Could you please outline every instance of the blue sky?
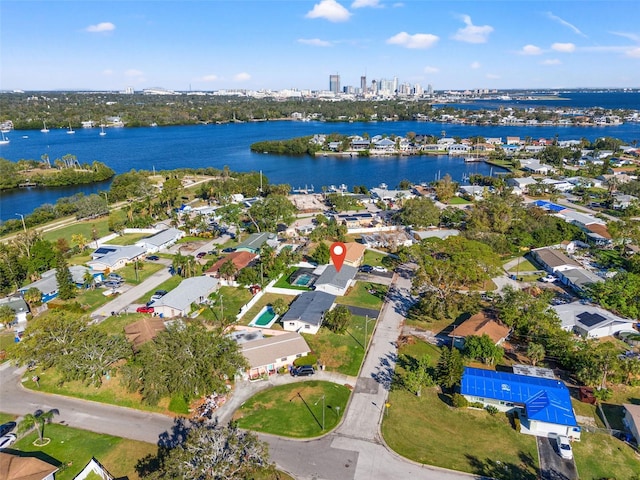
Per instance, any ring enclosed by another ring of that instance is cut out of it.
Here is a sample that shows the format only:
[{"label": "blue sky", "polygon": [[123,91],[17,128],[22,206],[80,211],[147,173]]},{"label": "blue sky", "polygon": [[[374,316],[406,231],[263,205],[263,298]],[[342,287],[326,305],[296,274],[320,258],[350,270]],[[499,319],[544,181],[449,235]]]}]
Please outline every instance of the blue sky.
[{"label": "blue sky", "polygon": [[436,89],[521,88],[640,87],[640,5],[637,0],[523,1],[491,0],[457,1],[318,0],[100,1],[63,1],[1,0],[0,5],[0,89],[44,90],[55,89],[121,90],[130,85],[137,90],[153,87],[181,90],[257,89],[329,89],[329,74],[340,74],[342,85],[359,86],[360,76],[366,74],[367,81],[397,77],[400,83],[431,85]]}]

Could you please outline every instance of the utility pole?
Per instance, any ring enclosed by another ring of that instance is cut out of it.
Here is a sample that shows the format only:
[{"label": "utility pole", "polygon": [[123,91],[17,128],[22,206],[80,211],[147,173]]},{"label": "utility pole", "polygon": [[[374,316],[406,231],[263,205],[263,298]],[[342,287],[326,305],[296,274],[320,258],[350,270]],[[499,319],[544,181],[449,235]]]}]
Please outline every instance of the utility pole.
[{"label": "utility pole", "polygon": [[24,232],[26,233],[27,229],[26,228],[25,220],[24,219],[24,215],[19,213],[14,214],[21,217],[22,224]]},{"label": "utility pole", "polygon": [[[325,428],[325,394],[323,394],[322,397],[322,429],[324,432]],[[318,401],[313,404],[316,405],[321,401],[319,399]]]}]

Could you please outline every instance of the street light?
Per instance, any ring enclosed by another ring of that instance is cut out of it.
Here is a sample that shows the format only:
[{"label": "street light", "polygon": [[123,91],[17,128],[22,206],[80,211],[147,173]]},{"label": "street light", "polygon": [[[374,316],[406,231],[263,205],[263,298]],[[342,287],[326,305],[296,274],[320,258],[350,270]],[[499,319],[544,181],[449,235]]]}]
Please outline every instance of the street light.
[{"label": "street light", "polygon": [[[367,340],[368,330],[367,332],[368,323],[370,320],[368,319],[368,315],[366,315],[365,322],[365,327],[364,346],[366,352],[367,344]],[[375,320],[375,318],[370,319],[373,320]]]},{"label": "street light", "polygon": [[[321,399],[322,401],[322,429],[324,432],[325,428],[325,394],[323,394]],[[319,400],[315,402],[314,405],[315,406],[321,401]]]},{"label": "street light", "polygon": [[20,213],[16,213],[15,215],[21,217],[23,229],[26,234],[27,229],[26,228],[24,217],[24,215]]}]

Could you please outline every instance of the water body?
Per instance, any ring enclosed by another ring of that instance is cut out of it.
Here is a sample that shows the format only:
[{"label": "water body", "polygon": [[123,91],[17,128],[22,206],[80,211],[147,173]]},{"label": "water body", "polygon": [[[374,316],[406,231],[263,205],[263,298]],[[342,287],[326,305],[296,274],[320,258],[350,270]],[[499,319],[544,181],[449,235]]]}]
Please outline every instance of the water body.
[{"label": "water body", "polygon": [[[640,124],[629,124],[607,127],[552,127],[480,126],[419,122],[332,123],[312,122],[272,121],[238,124],[108,129],[106,136],[99,136],[99,129],[78,129],[74,135],[67,134],[65,129],[52,130],[47,134],[37,131],[10,132],[10,144],[0,146],[0,156],[13,161],[24,159],[39,159],[47,153],[52,161],[67,154],[75,155],[80,163],[103,162],[120,174],[132,169],[157,170],[185,167],[213,167],[221,169],[226,165],[233,171],[262,171],[272,183],[288,183],[294,188],[314,185],[316,192],[323,186],[345,184],[351,189],[355,185],[377,186],[384,181],[392,188],[405,178],[413,182],[428,182],[449,173],[456,182],[471,173],[491,174],[499,170],[483,163],[465,164],[461,158],[442,156],[349,158],[269,155],[250,152],[249,147],[255,141],[285,139],[307,135],[332,133],[405,135],[411,133],[467,137],[477,135],[492,137],[514,136],[540,138],[580,139],[584,137],[591,140],[604,136],[619,138],[627,142],[640,139]],[[16,218],[16,213],[27,214],[42,204],[55,203],[58,198],[81,192],[88,194],[108,189],[109,182],[98,185],[84,185],[54,189],[27,189],[0,194],[0,221]]]}]

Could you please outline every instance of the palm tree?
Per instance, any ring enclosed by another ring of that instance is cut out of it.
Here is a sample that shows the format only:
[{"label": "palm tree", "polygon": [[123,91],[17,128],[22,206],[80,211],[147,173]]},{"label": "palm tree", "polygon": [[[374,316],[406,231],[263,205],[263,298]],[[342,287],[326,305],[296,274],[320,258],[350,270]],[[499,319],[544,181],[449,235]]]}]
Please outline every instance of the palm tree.
[{"label": "palm tree", "polygon": [[32,414],[26,414],[18,426],[18,432],[23,433],[35,428],[38,433],[38,439],[37,441],[39,445],[44,445],[44,426],[46,423],[50,423],[54,415],[58,415],[59,411],[56,409],[52,409],[46,412],[42,410],[37,410]]}]

